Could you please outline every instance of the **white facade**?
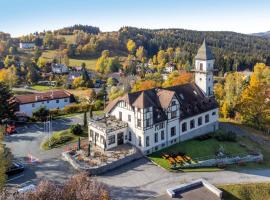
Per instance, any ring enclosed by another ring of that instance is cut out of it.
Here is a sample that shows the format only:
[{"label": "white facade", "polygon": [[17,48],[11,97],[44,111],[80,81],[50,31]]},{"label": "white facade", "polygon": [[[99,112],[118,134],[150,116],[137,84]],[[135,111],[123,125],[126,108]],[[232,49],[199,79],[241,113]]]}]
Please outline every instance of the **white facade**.
[{"label": "white facade", "polygon": [[195,62],[195,82],[197,86],[199,86],[206,96],[212,96],[213,94],[213,74],[214,60],[198,60],[198,58]]},{"label": "white facade", "polygon": [[56,74],[59,74],[68,73],[68,71],[69,71],[67,66],[62,64],[56,64],[52,65],[52,72]]},{"label": "white facade", "polygon": [[[130,106],[123,102],[119,102],[117,106],[113,109],[110,115],[114,116],[119,120],[119,112],[123,113],[122,114],[122,121],[128,122],[127,135],[127,142],[139,148],[143,153],[148,154],[166,147],[185,140],[190,139],[194,137],[214,131],[218,129],[218,109],[214,109],[186,119],[180,119],[179,107],[180,105],[177,99],[173,98],[172,103],[174,100],[175,104],[170,106],[166,111],[169,119],[159,123],[153,125],[151,119],[153,119],[153,113],[151,112],[152,108],[142,109],[138,113],[138,109],[130,110]],[[142,127],[138,127],[138,121],[139,119]],[[150,119],[147,127],[146,118]],[[175,110],[177,114],[172,114]]]},{"label": "white facade", "polygon": [[175,67],[170,65],[171,66],[166,66],[164,70],[166,73],[170,73],[174,71],[175,69]]},{"label": "white facade", "polygon": [[70,98],[65,98],[61,99],[57,99],[42,101],[32,102],[34,103],[20,104],[19,107],[19,112],[25,113],[27,116],[31,117],[33,113],[34,110],[36,110],[41,107],[46,107],[48,109],[55,109],[59,108],[60,109],[64,108],[65,106],[70,104]]},{"label": "white facade", "polygon": [[27,42],[20,42],[19,45],[20,48],[23,49],[30,49],[35,47],[35,43]]},{"label": "white facade", "polygon": [[[162,89],[164,92],[157,88],[153,91],[149,90],[149,95],[143,91],[138,97],[137,93],[131,93],[132,98],[127,95],[126,97],[112,103],[113,106],[109,108],[107,115],[113,116],[119,120],[128,124],[125,133],[126,140],[125,141],[139,148],[144,154],[148,154],[179,142],[182,141],[188,140],[201,135],[216,131],[218,128],[218,106],[213,98],[213,81],[214,59],[209,49],[206,45],[205,40],[197,55],[195,61],[195,84],[188,84],[180,86],[179,90]],[[110,135],[103,131],[102,135],[107,139]],[[132,102],[131,105],[126,102]],[[119,134],[111,132],[110,134]],[[136,100],[129,100],[134,98]],[[154,104],[157,102],[161,104]],[[154,92],[157,96],[153,95]],[[173,70],[172,68],[167,70]]]}]

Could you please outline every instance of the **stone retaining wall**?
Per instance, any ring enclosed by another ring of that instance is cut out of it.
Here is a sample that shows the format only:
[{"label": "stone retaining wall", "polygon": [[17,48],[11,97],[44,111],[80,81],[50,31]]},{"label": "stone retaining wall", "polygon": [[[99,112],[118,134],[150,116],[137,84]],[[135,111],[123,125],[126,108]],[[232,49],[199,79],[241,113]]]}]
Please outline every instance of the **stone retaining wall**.
[{"label": "stone retaining wall", "polygon": [[262,154],[258,154],[256,155],[249,155],[241,156],[229,157],[212,159],[200,161],[197,163],[184,166],[178,167],[181,168],[191,168],[208,167],[212,167],[220,165],[225,165],[236,164],[240,162],[246,163],[249,162],[258,162],[263,161],[263,156]]},{"label": "stone retaining wall", "polygon": [[112,170],[128,163],[134,161],[143,157],[142,153],[137,149],[136,149],[134,154],[129,155],[123,158],[118,160],[111,163],[106,163],[105,165],[93,167],[84,167],[80,165],[80,163],[70,156],[69,152],[63,152],[62,154],[63,158],[69,162],[75,169],[81,171],[85,171],[92,175],[97,175],[102,174],[108,171]]}]

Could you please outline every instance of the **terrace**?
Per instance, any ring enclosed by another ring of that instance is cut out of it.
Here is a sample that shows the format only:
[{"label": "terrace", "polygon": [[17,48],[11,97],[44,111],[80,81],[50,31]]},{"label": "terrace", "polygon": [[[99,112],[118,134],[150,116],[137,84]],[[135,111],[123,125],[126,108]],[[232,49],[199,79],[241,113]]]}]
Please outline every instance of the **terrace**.
[{"label": "terrace", "polygon": [[107,116],[109,117],[104,116],[106,117],[98,117],[94,119],[90,119],[89,124],[90,126],[95,128],[105,133],[108,133],[116,131],[120,129],[126,128],[128,125],[127,123],[119,120],[112,116]]}]

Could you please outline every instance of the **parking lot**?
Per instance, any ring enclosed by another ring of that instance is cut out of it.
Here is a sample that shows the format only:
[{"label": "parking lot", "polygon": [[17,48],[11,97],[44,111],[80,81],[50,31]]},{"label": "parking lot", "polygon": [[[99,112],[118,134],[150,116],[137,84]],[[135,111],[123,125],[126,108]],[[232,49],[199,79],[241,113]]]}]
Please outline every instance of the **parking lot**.
[{"label": "parking lot", "polygon": [[[27,182],[36,183],[43,179],[52,180],[57,182],[61,182],[65,180],[70,176],[74,174],[73,168],[66,162],[62,160],[61,154],[66,148],[61,148],[45,151],[40,149],[40,145],[45,138],[50,136],[45,132],[44,123],[26,123],[26,124],[16,127],[17,133],[12,135],[6,136],[4,141],[8,148],[10,148],[15,160],[20,162],[20,163],[24,164],[25,168],[24,172],[20,174],[9,177],[8,184],[12,186],[18,186]],[[58,131],[67,129],[70,125],[78,123],[82,123],[82,115],[76,115],[76,116],[68,118],[57,119],[52,122],[52,127],[53,131]]]}]

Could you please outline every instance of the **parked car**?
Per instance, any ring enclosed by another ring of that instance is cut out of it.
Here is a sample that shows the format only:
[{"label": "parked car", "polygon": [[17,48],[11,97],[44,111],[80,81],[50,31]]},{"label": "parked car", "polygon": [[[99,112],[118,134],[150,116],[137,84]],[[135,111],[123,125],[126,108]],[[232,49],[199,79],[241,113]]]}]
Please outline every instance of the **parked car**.
[{"label": "parked car", "polygon": [[24,167],[23,164],[17,162],[13,162],[11,166],[6,172],[7,175],[10,176],[17,174],[18,174],[24,171]]},{"label": "parked car", "polygon": [[5,131],[5,133],[9,135],[13,134],[17,132],[16,130],[16,126],[13,124],[7,124]]},{"label": "parked car", "polygon": [[31,184],[29,185],[28,185],[19,189],[18,190],[19,193],[23,193],[27,192],[34,191],[36,190],[36,186],[32,184]]}]

